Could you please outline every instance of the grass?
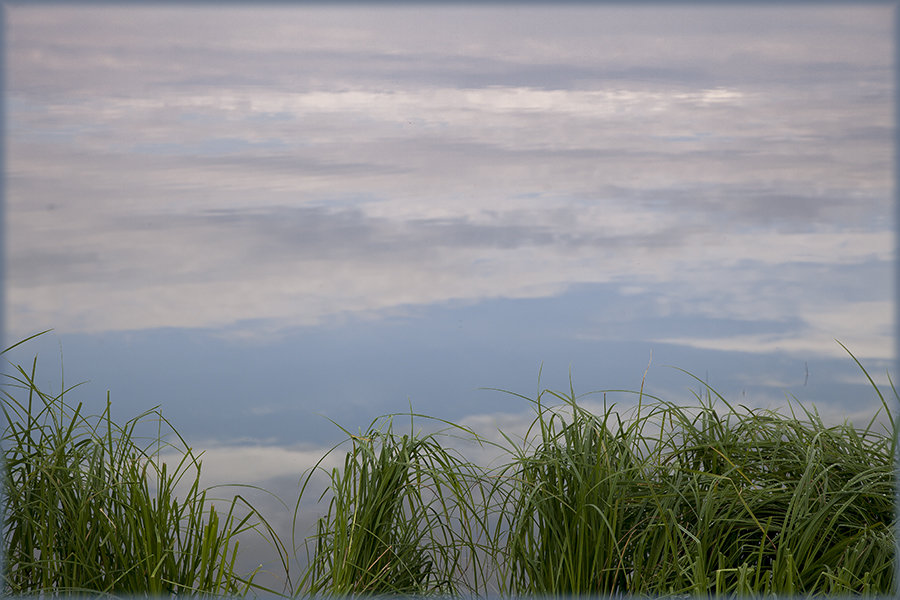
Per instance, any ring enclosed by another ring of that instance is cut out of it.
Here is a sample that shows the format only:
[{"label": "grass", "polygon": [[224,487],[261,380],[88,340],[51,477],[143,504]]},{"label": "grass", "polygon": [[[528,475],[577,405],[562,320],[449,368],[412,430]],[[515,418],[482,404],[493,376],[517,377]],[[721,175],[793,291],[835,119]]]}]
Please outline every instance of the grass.
[{"label": "grass", "polygon": [[331,498],[327,515],[319,520],[317,534],[310,539],[315,550],[299,587],[314,595],[456,595],[466,586],[467,561],[475,558],[475,539],[472,516],[477,512],[472,500],[476,488],[482,484],[477,468],[443,447],[435,435],[416,435],[411,415],[410,434],[394,434],[391,417],[376,420],[362,435],[347,434],[351,444],[342,469],[334,469],[330,475]]},{"label": "grass", "polygon": [[503,469],[502,513],[509,523],[497,533],[497,547],[504,547],[502,593],[514,595],[626,594],[647,595],[770,594],[786,595],[890,593],[894,585],[895,526],[893,461],[896,437],[890,432],[858,430],[849,425],[826,426],[814,411],[787,417],[771,411],[736,409],[719,396],[727,411],[721,416],[708,396],[690,410],[655,399],[623,423],[611,406],[595,414],[578,405],[576,396],[547,393],[567,407],[568,419],[545,407],[544,398],[537,398],[536,445],[515,447],[513,461]]},{"label": "grass", "polygon": [[[458,425],[409,412],[409,430],[396,431],[397,414],[378,419],[331,450],[345,453],[342,467],[325,471],[325,458],[303,476],[293,514],[296,522],[314,476],[324,475],[329,484],[316,500],[325,508],[314,534],[291,545],[307,552],[306,568],[292,578],[287,548],[257,511],[237,495],[218,513],[199,485],[200,460],[158,411],[147,412],[117,427],[108,408],[98,417],[86,417],[58,396],[41,393],[34,384],[36,365],[17,367],[4,388],[4,519],[5,593],[228,594],[277,593],[253,583],[254,573],[236,573],[237,535],[252,528],[269,537],[279,550],[286,577],[285,596],[406,595],[477,596],[633,595],[638,596],[796,596],[891,595],[895,589],[896,522],[894,461],[898,430],[889,403],[863,366],[850,354],[874,387],[889,424],[879,426],[876,414],[866,427],[825,424],[816,412],[792,401],[787,414],[732,405],[707,385],[688,408],[637,391],[635,408],[623,411],[598,392],[590,397],[545,390],[533,398],[516,395],[534,408],[534,419],[521,440],[503,432],[492,442]],[[490,465],[474,464],[455,448],[461,439],[487,447],[500,458]],[[171,435],[184,458],[173,469],[159,463],[160,450]],[[135,426],[147,418],[159,423],[159,435],[142,445],[135,436]]]},{"label": "grass", "polygon": [[[108,400],[106,410],[97,417],[83,416],[81,405],[72,407],[63,398],[68,389],[53,397],[40,391],[35,384],[36,359],[30,370],[18,366],[4,386],[2,404],[6,425],[3,436],[3,500],[5,510],[2,533],[5,564],[2,590],[4,594],[75,593],[178,595],[211,594],[246,594],[253,586],[253,574],[241,577],[233,570],[238,550],[237,535],[251,526],[251,512],[240,519],[235,515],[241,498],[237,495],[224,513],[217,511],[199,487],[200,463],[184,441],[158,411],[149,411],[118,427],[111,418]],[[157,419],[159,435],[148,444],[141,444],[134,434],[136,425],[149,418]],[[155,459],[163,448],[182,450],[182,459],[173,469]],[[181,446],[165,443],[165,433],[174,434]],[[178,485],[187,485],[179,500],[175,492]],[[23,393],[24,399],[17,398],[13,391]]]}]

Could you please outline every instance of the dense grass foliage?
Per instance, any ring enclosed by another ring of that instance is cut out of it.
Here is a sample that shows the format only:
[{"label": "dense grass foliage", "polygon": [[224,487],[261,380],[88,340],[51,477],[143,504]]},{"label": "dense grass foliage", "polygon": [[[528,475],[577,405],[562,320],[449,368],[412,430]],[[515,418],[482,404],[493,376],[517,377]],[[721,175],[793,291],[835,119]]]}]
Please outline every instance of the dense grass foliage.
[{"label": "dense grass foliage", "polygon": [[315,595],[391,594],[396,595],[427,594],[457,595],[465,584],[467,561],[475,558],[475,530],[472,517],[478,511],[472,502],[482,481],[476,468],[441,446],[435,435],[393,434],[391,419],[376,420],[363,435],[347,434],[352,444],[342,468],[330,473],[332,494],[327,515],[319,521],[317,533],[311,540],[316,548],[299,588]]},{"label": "dense grass foliage", "polygon": [[[896,530],[894,458],[898,431],[890,405],[861,364],[886,413],[863,426],[825,424],[816,412],[792,402],[788,414],[731,405],[707,385],[690,408],[638,393],[627,410],[607,402],[607,394],[541,391],[535,399],[514,394],[534,408],[534,420],[521,437],[502,432],[491,441],[461,426],[409,412],[409,431],[395,433],[395,414],[380,418],[330,451],[346,451],[342,467],[326,471],[324,458],[301,478],[293,520],[309,505],[313,478],[323,476],[328,485],[315,499],[322,508],[316,531],[291,546],[306,549],[305,569],[290,574],[289,552],[264,518],[238,495],[226,502],[227,512],[217,512],[200,485],[200,460],[156,409],[118,426],[108,410],[89,418],[58,395],[43,394],[35,385],[36,361],[27,369],[18,365],[3,384],[3,503],[4,593],[227,594],[275,593],[235,570],[239,533],[255,528],[278,548],[285,574],[284,596],[400,595],[501,596],[621,595],[652,596],[890,595],[893,591]],[[486,466],[466,460],[463,441],[496,458]],[[136,425],[150,419],[158,425],[158,434],[144,444],[135,436]],[[161,450],[179,449],[181,461],[172,468],[160,462]]]},{"label": "dense grass foliage", "polygon": [[[572,401],[570,419],[545,407],[543,394],[536,401],[538,416],[533,426],[539,435],[536,446],[512,444],[513,460],[498,475],[502,515],[508,518],[507,528],[498,531],[497,546],[506,550],[503,560],[503,590],[512,594],[580,594],[627,590],[633,561],[627,552],[627,546],[648,516],[648,500],[651,496],[642,458],[635,453],[639,440],[633,427],[608,427],[611,411],[598,418]],[[561,400],[566,397],[550,393]]]},{"label": "dense grass foliage", "polygon": [[787,417],[771,411],[736,409],[719,397],[726,410],[721,415],[709,398],[690,409],[658,401],[639,407],[631,419],[621,422],[611,406],[595,414],[578,405],[575,397],[549,393],[567,407],[568,419],[536,400],[538,438],[535,446],[516,449],[515,459],[504,471],[503,511],[510,524],[498,534],[498,546],[505,547],[502,588],[508,594],[638,594],[642,595],[773,594],[781,595],[890,593],[893,589],[895,541],[894,470],[895,437],[891,432],[854,429],[851,425],[826,426],[813,411]]},{"label": "dense grass foliage", "polygon": [[[64,400],[64,392],[52,397],[35,386],[36,359],[30,371],[19,366],[6,380],[1,403],[6,421],[3,437],[3,520],[4,594],[71,593],[148,594],[244,594],[253,587],[252,576],[242,577],[233,571],[238,548],[235,536],[250,526],[252,510],[239,520],[235,514],[240,498],[229,500],[225,514],[216,511],[199,485],[200,464],[179,435],[157,411],[147,412],[121,426],[113,423],[109,407],[98,417],[83,416],[81,405],[73,407]],[[173,468],[156,460],[161,450],[180,448],[164,441],[166,432],[174,435],[181,444],[182,460]],[[144,446],[133,434],[139,422],[154,417],[160,434]],[[176,496],[177,484],[187,489]],[[16,390],[25,396],[23,401],[16,397]]]}]

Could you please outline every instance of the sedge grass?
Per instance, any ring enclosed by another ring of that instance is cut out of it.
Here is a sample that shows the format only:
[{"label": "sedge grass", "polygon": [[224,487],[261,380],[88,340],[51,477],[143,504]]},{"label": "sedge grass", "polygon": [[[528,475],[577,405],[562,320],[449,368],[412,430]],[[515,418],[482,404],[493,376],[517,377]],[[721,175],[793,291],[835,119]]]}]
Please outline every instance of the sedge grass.
[{"label": "sedge grass", "polygon": [[317,534],[311,539],[315,550],[299,588],[311,595],[345,596],[352,595],[457,595],[463,588],[478,589],[480,581],[466,581],[467,573],[479,574],[476,531],[481,530],[477,506],[471,502],[482,482],[476,469],[443,447],[435,434],[417,434],[413,427],[413,415],[409,434],[394,434],[392,415],[372,422],[366,432],[354,436],[344,429],[351,444],[342,469],[334,469],[330,474],[331,498],[326,516],[319,520]]},{"label": "sedge grass", "polygon": [[[232,499],[224,513],[216,510],[200,487],[200,463],[175,430],[158,411],[149,411],[119,427],[111,418],[108,398],[106,410],[96,418],[82,415],[82,405],[70,406],[65,399],[66,390],[55,396],[40,391],[35,383],[36,358],[30,371],[18,365],[14,374],[8,374],[1,401],[6,423],[3,438],[3,501],[5,510],[2,533],[5,565],[2,589],[5,594],[62,594],[89,593],[142,595],[246,594],[253,586],[253,573],[242,577],[234,569],[238,548],[236,535],[249,528],[252,511],[238,519],[239,496]],[[181,442],[181,461],[172,468],[155,460],[164,444],[162,426]],[[134,434],[137,424],[154,417],[162,433],[148,445],[142,445]],[[187,493],[177,497],[175,487],[187,483]]]},{"label": "sedge grass", "polygon": [[[732,407],[710,387],[695,407],[681,407],[639,394],[638,407],[630,418],[622,420],[611,405],[594,415],[580,404],[572,389],[568,395],[544,391],[531,401],[537,413],[526,440],[517,444],[507,437],[511,460],[500,469],[492,497],[502,518],[493,537],[502,595],[634,595],[648,596],[890,594],[894,589],[895,515],[894,458],[896,427],[884,397],[878,392],[891,425],[879,432],[871,424],[861,431],[849,424],[826,426],[813,409],[786,416],[773,411]],[[548,408],[547,397],[560,403]]]},{"label": "sedge grass", "polygon": [[[561,394],[542,392],[535,401],[537,417],[532,427],[538,430],[539,440],[536,448],[512,446],[514,460],[503,468],[498,477],[499,513],[505,517],[507,530],[498,530],[504,539],[498,539],[496,546],[505,550],[502,556],[506,572],[502,582],[504,592],[518,595],[581,594],[624,590],[631,565],[626,553],[627,536],[643,518],[639,498],[647,493],[642,487],[641,460],[634,453],[629,429],[607,427],[611,412],[599,416],[592,414]],[[548,410],[543,402],[545,394],[568,402],[572,418],[567,423],[560,413]]]}]

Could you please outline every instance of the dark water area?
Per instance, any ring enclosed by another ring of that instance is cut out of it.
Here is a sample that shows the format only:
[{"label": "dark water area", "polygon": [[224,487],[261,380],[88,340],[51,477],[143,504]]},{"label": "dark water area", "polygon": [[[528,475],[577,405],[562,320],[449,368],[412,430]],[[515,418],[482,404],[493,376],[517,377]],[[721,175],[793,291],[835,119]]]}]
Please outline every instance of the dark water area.
[{"label": "dark water area", "polygon": [[[607,401],[627,406],[635,403],[642,384],[644,393],[678,404],[695,404],[697,393],[706,398],[705,382],[732,403],[771,408],[784,407],[789,396],[808,408],[814,405],[827,419],[861,419],[881,405],[853,358],[812,357],[715,351],[651,342],[580,339],[524,329],[513,339],[487,336],[477,324],[453,336],[447,320],[362,323],[339,328],[302,330],[270,342],[240,343],[203,331],[175,329],[93,335],[49,334],[22,346],[4,356],[8,361],[28,367],[37,354],[36,382],[44,389],[58,394],[64,376],[65,386],[79,385],[66,394],[71,402],[83,402],[88,414],[105,410],[108,390],[115,418],[130,418],[156,405],[189,440],[259,440],[268,443],[329,443],[343,435],[328,419],[352,430],[364,426],[381,414],[410,411],[455,421],[474,415],[529,412],[527,401],[488,388],[499,388],[534,398],[539,388],[568,392],[572,383],[577,395],[600,390],[627,390],[634,393],[607,393]],[[876,381],[884,381],[887,364],[861,360]],[[602,400],[602,393],[586,399]]]}]

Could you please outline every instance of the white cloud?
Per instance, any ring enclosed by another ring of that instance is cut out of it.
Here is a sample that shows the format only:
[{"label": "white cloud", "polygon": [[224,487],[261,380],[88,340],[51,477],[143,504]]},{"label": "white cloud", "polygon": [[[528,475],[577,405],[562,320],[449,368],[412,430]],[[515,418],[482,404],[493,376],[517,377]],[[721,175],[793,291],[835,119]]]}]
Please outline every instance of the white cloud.
[{"label": "white cloud", "polygon": [[[75,270],[69,279],[60,278],[23,285],[27,272],[20,275],[23,282],[8,289],[11,329],[54,327],[69,331],[121,330],[160,327],[224,327],[244,319],[272,320],[283,325],[312,325],[347,313],[372,313],[393,307],[501,297],[523,298],[556,295],[575,282],[639,282],[647,285],[678,281],[680,287],[667,292],[668,302],[676,301],[683,308],[693,302],[694,295],[716,290],[729,292],[727,303],[696,305],[710,317],[769,318],[802,317],[810,326],[810,337],[791,341],[752,335],[744,339],[693,341],[689,344],[720,348],[797,349],[821,348],[830,338],[839,337],[869,357],[891,346],[892,304],[884,301],[854,304],[792,295],[774,296],[779,302],[766,304],[753,289],[766,274],[761,265],[733,266],[743,260],[776,265],[785,260],[850,263],[875,256],[890,259],[890,235],[840,233],[798,236],[795,254],[790,251],[792,236],[754,236],[672,248],[668,253],[649,251],[637,245],[583,246],[513,245],[509,248],[479,247],[420,248],[421,241],[401,234],[396,241],[407,241],[418,255],[410,255],[398,249],[381,256],[354,252],[350,261],[301,255],[269,256],[245,265],[253,255],[254,237],[213,239],[214,227],[168,231],[135,232],[105,246],[103,233],[93,238],[100,248],[122,247],[109,263],[110,275],[94,280]],[[791,301],[804,303],[802,315],[791,306]],[[729,274],[733,269],[746,272],[741,276]],[[723,280],[708,278],[718,272]]]},{"label": "white cloud", "polygon": [[[673,318],[684,313],[751,319],[803,318],[812,337],[791,341],[755,336],[729,340],[679,340],[704,347],[811,348],[851,330],[867,353],[886,350],[890,319],[880,316],[869,323],[847,323],[848,304],[794,288],[772,291],[771,270],[792,263],[820,264],[825,268],[894,259],[890,218],[892,108],[887,57],[891,33],[872,11],[817,11],[812,28],[805,11],[674,11],[665,18],[653,11],[549,11],[439,10],[418,16],[396,8],[381,16],[350,10],[208,12],[196,9],[116,9],[104,16],[82,9],[31,10],[11,8],[7,217],[9,245],[7,322],[15,334],[51,326],[60,331],[102,331],[164,327],[224,327],[255,320],[275,329],[441,301],[553,296],[576,283],[608,283],[661,292]],[[502,36],[511,17],[534,36]],[[805,79],[796,84],[777,78],[780,70]],[[207,28],[185,38],[184,30],[201,21]],[[785,25],[802,14],[803,30]],[[614,42],[596,33],[606,27]]]},{"label": "white cloud", "polygon": [[[207,487],[234,484],[247,484],[256,485],[262,482],[277,479],[293,479],[299,492],[299,484],[308,471],[318,465],[327,473],[343,464],[344,454],[341,450],[328,454],[330,447],[302,448],[283,446],[252,444],[229,445],[211,441],[207,446],[195,445],[194,453],[201,453],[198,459],[201,464],[202,486]],[[179,453],[162,453],[158,460],[158,464],[166,463],[171,467],[178,464],[184,456]]]},{"label": "white cloud", "polygon": [[895,309],[893,302],[845,302],[818,309],[814,307],[801,316],[805,324],[805,330],[798,335],[796,331],[791,330],[780,333],[733,335],[725,337],[700,337],[684,336],[656,338],[652,341],[712,350],[771,354],[777,352],[786,352],[798,355],[843,358],[848,354],[837,342],[844,344],[859,359],[892,359],[895,355],[894,317]]}]

